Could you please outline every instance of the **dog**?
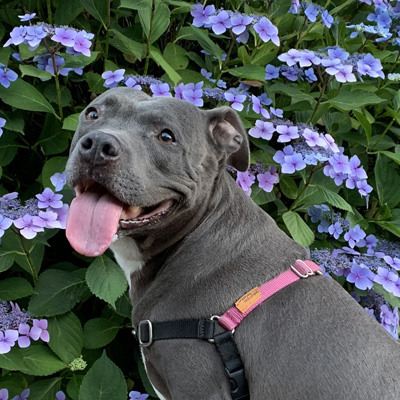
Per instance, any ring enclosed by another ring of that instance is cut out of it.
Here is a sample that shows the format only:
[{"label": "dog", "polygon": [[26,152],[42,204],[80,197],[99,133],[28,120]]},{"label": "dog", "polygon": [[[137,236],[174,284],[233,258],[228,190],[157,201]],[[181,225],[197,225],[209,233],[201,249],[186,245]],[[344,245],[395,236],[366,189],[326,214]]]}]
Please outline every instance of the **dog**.
[{"label": "dog", "polygon": [[[223,314],[244,294],[283,273],[297,260],[307,259],[307,251],[286,235],[267,214],[248,197],[227,172],[227,165],[244,172],[249,167],[249,146],[246,132],[238,115],[229,106],[204,111],[183,100],[164,97],[153,98],[140,91],[125,87],[111,89],[98,97],[82,112],[72,143],[66,170],[69,185],[76,191],[67,223],[67,236],[75,251],[87,256],[97,256],[110,247],[128,279],[133,307],[132,321],[136,328],[143,321],[147,322],[206,319]],[[232,334],[244,366],[251,400],[391,400],[400,399],[400,346],[337,282],[325,276],[312,276],[295,282],[276,293],[248,315]],[[148,376],[160,399],[189,400],[232,400],[232,388],[220,356],[212,342],[198,339],[168,339],[142,344],[143,356]]]}]

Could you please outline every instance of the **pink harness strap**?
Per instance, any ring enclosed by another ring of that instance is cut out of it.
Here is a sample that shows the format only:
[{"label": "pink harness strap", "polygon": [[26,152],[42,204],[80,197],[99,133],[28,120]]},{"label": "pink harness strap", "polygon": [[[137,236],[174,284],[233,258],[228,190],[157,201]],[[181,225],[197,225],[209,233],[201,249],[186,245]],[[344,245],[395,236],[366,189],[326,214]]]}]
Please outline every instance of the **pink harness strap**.
[{"label": "pink harness strap", "polygon": [[237,302],[218,319],[219,324],[227,330],[232,330],[237,327],[242,320],[255,308],[261,304],[267,299],[280,290],[298,280],[307,278],[310,276],[318,274],[323,275],[321,268],[313,262],[309,260],[296,260],[289,270],[285,271],[275,278],[265,283],[261,286],[253,289],[240,298]]}]

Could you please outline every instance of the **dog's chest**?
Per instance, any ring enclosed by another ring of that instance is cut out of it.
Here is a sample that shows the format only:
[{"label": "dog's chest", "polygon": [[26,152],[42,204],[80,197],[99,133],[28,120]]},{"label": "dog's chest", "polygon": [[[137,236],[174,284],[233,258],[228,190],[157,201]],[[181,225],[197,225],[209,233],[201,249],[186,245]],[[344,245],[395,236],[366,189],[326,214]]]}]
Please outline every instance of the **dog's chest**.
[{"label": "dog's chest", "polygon": [[118,264],[122,269],[127,279],[130,287],[131,285],[131,274],[136,271],[140,270],[144,266],[144,261],[140,250],[137,245],[135,240],[129,237],[122,237],[113,242],[110,247],[114,254],[116,260]]}]

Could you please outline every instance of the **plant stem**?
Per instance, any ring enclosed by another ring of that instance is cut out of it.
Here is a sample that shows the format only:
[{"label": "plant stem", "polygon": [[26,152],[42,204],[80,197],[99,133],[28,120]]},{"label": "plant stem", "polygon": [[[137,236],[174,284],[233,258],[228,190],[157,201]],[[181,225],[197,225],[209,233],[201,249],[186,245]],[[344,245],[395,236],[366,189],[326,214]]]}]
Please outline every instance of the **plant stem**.
[{"label": "plant stem", "polygon": [[326,81],[324,78],[323,83],[323,85],[321,90],[320,91],[320,95],[317,101],[317,103],[310,118],[308,122],[310,123],[315,115],[318,108],[320,104],[324,93],[329,80],[329,77]]},{"label": "plant stem", "polygon": [[150,24],[148,36],[147,47],[146,54],[146,58],[144,70],[144,75],[147,75],[148,71],[150,56],[151,40],[151,36],[153,27],[153,23],[155,10],[155,5],[156,1],[154,0],[152,0],[152,4],[150,20]]},{"label": "plant stem", "polygon": [[375,143],[372,146],[372,148],[375,148],[380,142],[381,141],[392,126],[395,121],[395,118],[392,118],[391,122],[388,124],[386,128]]},{"label": "plant stem", "polygon": [[104,71],[105,69],[105,64],[108,58],[109,46],[109,37],[110,19],[111,8],[110,5],[110,1],[107,1],[107,20],[106,25],[107,23],[106,32],[106,41],[104,55]]},{"label": "plant stem", "polygon": [[59,108],[59,112],[60,120],[63,121],[63,112],[62,101],[61,90],[58,73],[56,63],[55,53],[53,52],[51,52],[51,57],[53,62],[53,66],[55,81],[56,85],[57,99]]},{"label": "plant stem", "polygon": [[51,0],[47,0],[47,11],[49,24],[52,24],[52,17],[51,4]]},{"label": "plant stem", "polygon": [[30,268],[34,284],[36,287],[36,285],[38,281],[38,275],[35,267],[33,263],[33,261],[31,257],[30,251],[27,249],[24,238],[19,232],[16,232],[17,236],[18,235],[21,245],[22,248],[24,252]]},{"label": "plant stem", "polygon": [[229,31],[232,39],[230,45],[230,46],[226,55],[225,61],[223,63],[220,70],[220,73],[216,81],[218,82],[220,80],[228,62],[236,40],[234,35],[230,28]]}]

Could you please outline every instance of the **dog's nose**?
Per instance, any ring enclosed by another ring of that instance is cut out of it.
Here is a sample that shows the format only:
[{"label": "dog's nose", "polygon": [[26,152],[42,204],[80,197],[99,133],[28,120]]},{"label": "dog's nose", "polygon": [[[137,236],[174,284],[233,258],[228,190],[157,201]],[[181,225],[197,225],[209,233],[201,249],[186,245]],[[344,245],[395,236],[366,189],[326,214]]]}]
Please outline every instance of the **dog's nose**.
[{"label": "dog's nose", "polygon": [[120,157],[122,150],[121,144],[117,138],[112,135],[102,132],[92,132],[82,137],[79,144],[79,152],[83,160],[93,165],[103,165],[116,160]]}]

